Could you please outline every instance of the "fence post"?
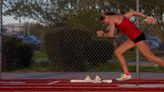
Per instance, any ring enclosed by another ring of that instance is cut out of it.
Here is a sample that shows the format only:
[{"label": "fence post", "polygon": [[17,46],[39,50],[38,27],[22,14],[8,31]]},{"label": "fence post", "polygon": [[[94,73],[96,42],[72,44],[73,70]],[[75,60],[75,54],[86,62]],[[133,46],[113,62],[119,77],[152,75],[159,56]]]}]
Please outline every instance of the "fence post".
[{"label": "fence post", "polygon": [[3,0],[0,0],[0,77],[1,79],[2,67],[2,29],[3,31],[2,22],[2,4]]},{"label": "fence post", "polygon": [[[139,57],[139,51],[140,50],[136,49],[136,67],[137,79],[141,78],[140,77],[140,70],[139,67],[140,69],[139,64],[140,66]],[[140,11],[139,8],[140,0],[136,0],[136,10],[139,11]],[[139,19],[137,17],[137,21],[136,24],[138,28],[139,26]]]}]

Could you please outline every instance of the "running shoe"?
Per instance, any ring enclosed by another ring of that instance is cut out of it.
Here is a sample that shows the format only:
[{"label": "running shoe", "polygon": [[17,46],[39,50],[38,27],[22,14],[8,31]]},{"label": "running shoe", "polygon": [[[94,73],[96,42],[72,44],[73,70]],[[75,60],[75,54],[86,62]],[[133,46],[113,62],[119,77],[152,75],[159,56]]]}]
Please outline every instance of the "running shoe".
[{"label": "running shoe", "polygon": [[128,80],[132,79],[131,75],[121,74],[121,77],[116,79],[116,80],[121,81]]}]

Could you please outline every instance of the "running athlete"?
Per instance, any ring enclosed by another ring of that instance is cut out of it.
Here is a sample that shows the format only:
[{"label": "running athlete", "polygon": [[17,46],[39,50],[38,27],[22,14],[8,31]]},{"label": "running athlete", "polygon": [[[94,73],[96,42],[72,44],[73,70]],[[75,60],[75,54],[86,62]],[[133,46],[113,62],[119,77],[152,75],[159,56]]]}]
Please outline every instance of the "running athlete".
[{"label": "running athlete", "polygon": [[128,80],[132,78],[127,66],[125,57],[123,55],[126,51],[132,48],[137,47],[142,54],[144,56],[150,61],[156,63],[161,66],[164,66],[164,60],[161,59],[153,54],[149,47],[146,43],[145,40],[145,36],[140,29],[139,29],[128,19],[132,17],[132,16],[136,16],[144,18],[148,24],[156,24],[156,20],[152,17],[147,16],[140,12],[135,11],[132,11],[128,12],[122,16],[121,15],[117,15],[113,13],[108,13],[104,14],[101,18],[101,22],[106,25],[109,26],[109,32],[107,33],[103,32],[105,31],[99,30],[97,31],[97,35],[100,37],[106,37],[113,38],[115,33],[115,28],[118,28],[122,33],[128,37],[128,40],[126,41],[115,49],[114,53],[118,59],[122,69],[124,73],[125,74],[122,74],[120,78],[117,78],[117,80]]}]

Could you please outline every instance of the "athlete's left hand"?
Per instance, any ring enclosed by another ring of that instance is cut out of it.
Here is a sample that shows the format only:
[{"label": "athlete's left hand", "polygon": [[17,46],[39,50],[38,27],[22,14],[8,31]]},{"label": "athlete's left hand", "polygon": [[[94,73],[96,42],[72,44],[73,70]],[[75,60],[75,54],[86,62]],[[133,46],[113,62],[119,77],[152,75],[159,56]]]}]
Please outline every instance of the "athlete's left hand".
[{"label": "athlete's left hand", "polygon": [[149,24],[156,24],[157,22],[155,18],[149,16],[144,20]]},{"label": "athlete's left hand", "polygon": [[104,33],[104,31],[100,30],[99,30],[96,32],[98,37],[103,37]]}]

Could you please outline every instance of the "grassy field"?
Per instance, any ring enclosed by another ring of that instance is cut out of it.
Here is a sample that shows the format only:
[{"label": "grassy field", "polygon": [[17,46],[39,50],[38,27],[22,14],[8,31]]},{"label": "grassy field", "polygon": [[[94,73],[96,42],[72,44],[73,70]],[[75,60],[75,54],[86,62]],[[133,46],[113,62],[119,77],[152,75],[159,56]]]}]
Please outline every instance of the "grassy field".
[{"label": "grassy field", "polygon": [[[46,62],[42,62],[38,63],[34,63],[31,65],[32,66],[27,68],[21,69],[17,69],[13,71],[20,72],[60,72],[56,67],[51,65]],[[108,63],[101,65],[87,68],[88,70],[84,72],[122,72],[122,71],[119,64],[117,63]],[[143,72],[153,72],[160,73],[164,73],[164,67],[154,66],[140,66],[140,71]],[[136,72],[136,66],[132,65],[134,66],[130,65],[132,66],[128,66],[128,67],[131,73],[132,72]],[[64,72],[68,72],[70,71],[66,71]],[[61,72],[63,72],[62,70]]]},{"label": "grassy field", "polygon": [[[48,56],[46,52],[36,52],[38,53],[34,53],[33,58],[48,58]],[[124,56],[128,59],[136,59],[136,54],[133,50],[133,52],[131,51],[127,51],[129,52],[126,52]],[[155,55],[160,56],[158,57],[164,58],[164,52],[162,53],[155,53]],[[140,53],[140,59],[144,59],[144,58]],[[112,58],[115,59],[115,57]]]},{"label": "grassy field", "polygon": [[[100,71],[109,72],[121,72],[122,71],[120,65],[117,63],[115,63],[111,64],[113,63],[108,64],[110,63],[102,65],[94,67],[89,71],[96,71],[100,72],[98,71],[102,72]],[[155,72],[164,73],[164,67],[156,66],[140,66],[140,71],[143,72]],[[128,66],[129,71],[134,72],[136,72],[136,66],[134,65],[130,65],[132,66]]]},{"label": "grassy field", "polygon": [[34,53],[33,58],[48,58],[48,56],[46,52],[37,52],[39,53]]},{"label": "grassy field", "polygon": [[[56,66],[51,66],[47,63],[49,62],[42,62],[38,63],[34,62],[31,66],[31,67],[24,69],[18,69],[15,71],[19,70],[18,71],[20,70],[25,71],[42,72],[56,71],[58,70],[54,67]],[[116,62],[112,63],[102,64],[98,66],[92,67],[89,68],[88,71],[94,71],[103,72],[101,71],[110,72],[119,72],[121,71],[120,64],[119,66],[118,62]],[[164,72],[164,67],[147,66],[140,66],[140,71],[143,72]],[[125,53],[125,56],[129,62],[131,60],[132,62],[136,60],[136,54],[134,52],[128,51],[130,52]],[[48,55],[44,52],[37,52],[39,53],[35,53],[33,57],[34,58],[48,58]],[[132,65],[128,67],[131,72],[135,72],[136,70],[136,66]],[[147,60],[142,56],[140,56],[140,60]],[[117,58],[115,57],[112,58],[113,61],[117,61]],[[164,54],[164,53],[161,54],[156,54],[161,57],[162,56],[164,56],[163,54]]]}]

